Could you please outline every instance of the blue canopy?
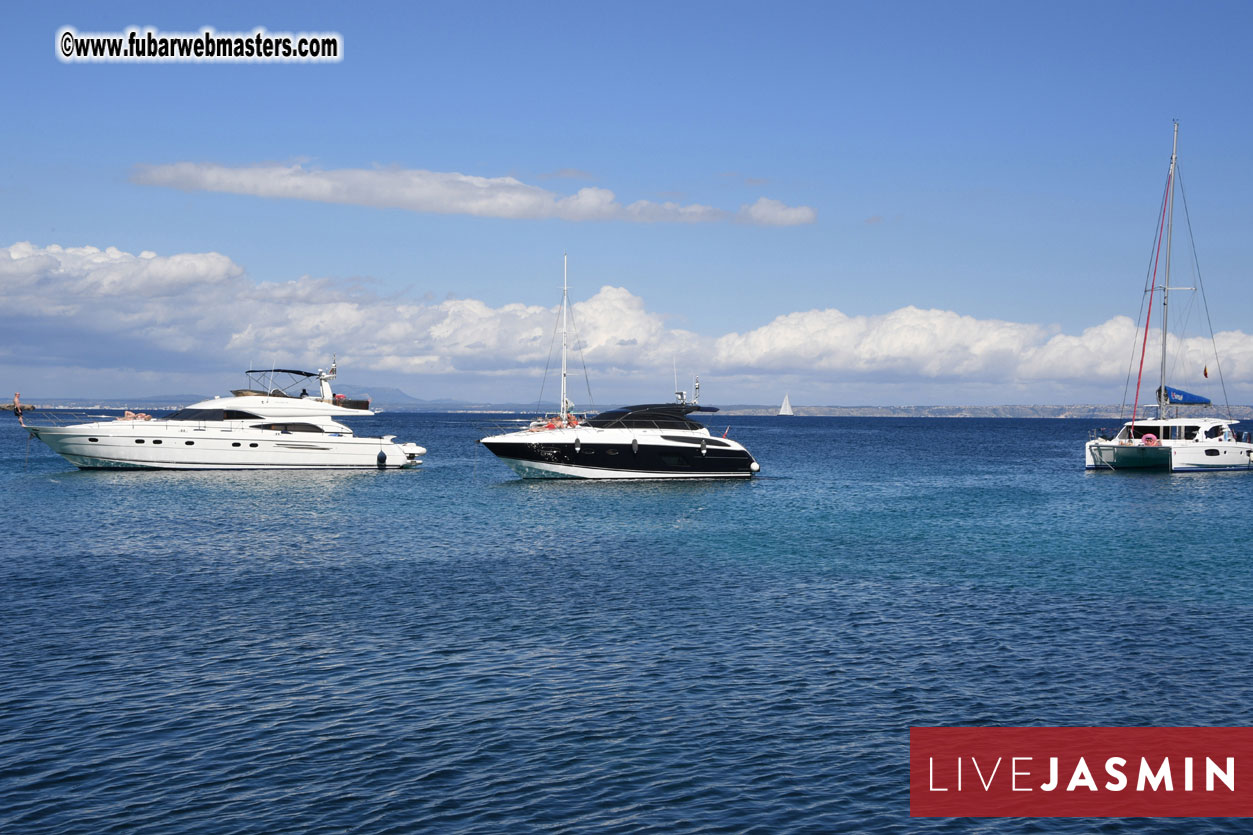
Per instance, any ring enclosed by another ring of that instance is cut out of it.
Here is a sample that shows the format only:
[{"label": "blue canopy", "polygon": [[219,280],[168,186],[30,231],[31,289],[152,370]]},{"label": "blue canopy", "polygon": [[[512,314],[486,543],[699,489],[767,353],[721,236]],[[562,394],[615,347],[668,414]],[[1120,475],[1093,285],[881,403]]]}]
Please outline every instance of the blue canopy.
[{"label": "blue canopy", "polygon": [[1166,396],[1166,403],[1176,405],[1211,405],[1211,399],[1190,393],[1168,386],[1164,388]]}]

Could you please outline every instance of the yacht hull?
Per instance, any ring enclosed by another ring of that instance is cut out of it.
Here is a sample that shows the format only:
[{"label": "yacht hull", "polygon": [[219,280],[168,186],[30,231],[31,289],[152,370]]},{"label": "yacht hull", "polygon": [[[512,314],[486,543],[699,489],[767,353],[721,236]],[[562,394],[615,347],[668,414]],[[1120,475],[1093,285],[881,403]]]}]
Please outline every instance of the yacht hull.
[{"label": "yacht hull", "polygon": [[536,432],[519,432],[485,438],[480,442],[523,478],[644,479],[750,478],[760,469],[751,455],[738,443],[723,439],[674,434],[668,440],[659,434],[631,433],[624,430],[600,430],[583,428]]},{"label": "yacht hull", "polygon": [[58,427],[26,427],[30,433],[79,469],[162,469],[185,470],[210,469],[393,469],[414,467],[421,463],[421,448],[411,444],[399,445],[385,439],[348,436],[333,438],[319,436],[307,440],[274,432],[252,432],[236,429],[208,430],[176,426],[159,421],[143,422],[119,422]]}]

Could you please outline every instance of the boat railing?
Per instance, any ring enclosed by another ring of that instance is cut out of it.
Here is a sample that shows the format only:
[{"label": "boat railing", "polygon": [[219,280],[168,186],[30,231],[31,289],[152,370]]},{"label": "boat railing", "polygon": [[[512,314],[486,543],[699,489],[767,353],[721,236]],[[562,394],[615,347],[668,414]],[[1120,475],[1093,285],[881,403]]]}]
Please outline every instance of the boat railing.
[{"label": "boat railing", "polygon": [[588,413],[580,413],[570,412],[577,418],[577,424],[572,427],[568,423],[561,423],[558,415],[551,414],[540,417],[493,418],[491,425],[494,434],[506,434],[523,431],[531,431],[539,434],[557,429],[578,428],[584,427],[589,419]]},{"label": "boat railing", "polygon": [[20,411],[19,417],[25,425],[38,427],[42,426],[61,427],[84,423],[119,420],[124,418],[124,414],[111,414],[87,412],[82,410],[62,409],[23,406]]}]

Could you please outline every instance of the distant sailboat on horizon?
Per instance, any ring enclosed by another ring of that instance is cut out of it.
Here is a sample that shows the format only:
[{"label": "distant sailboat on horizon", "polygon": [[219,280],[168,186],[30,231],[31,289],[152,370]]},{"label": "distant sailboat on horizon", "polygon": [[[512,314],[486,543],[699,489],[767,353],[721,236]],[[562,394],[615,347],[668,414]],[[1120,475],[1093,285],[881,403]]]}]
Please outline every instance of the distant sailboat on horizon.
[{"label": "distant sailboat on horizon", "polygon": [[786,393],[778,412],[778,416],[793,416],[794,414],[788,394]]}]

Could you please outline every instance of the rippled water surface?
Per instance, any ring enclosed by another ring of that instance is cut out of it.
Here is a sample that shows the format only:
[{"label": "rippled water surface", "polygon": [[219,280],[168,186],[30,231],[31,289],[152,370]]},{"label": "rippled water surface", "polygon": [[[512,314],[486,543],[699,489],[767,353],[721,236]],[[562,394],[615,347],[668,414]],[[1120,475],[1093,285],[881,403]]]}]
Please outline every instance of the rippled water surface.
[{"label": "rippled water surface", "polygon": [[[1249,540],[1253,474],[1086,474],[1081,449],[1090,421],[721,418],[762,463],[762,476],[749,482],[650,483],[524,482],[473,442],[500,422],[483,416],[383,414],[357,422],[359,434],[394,433],[431,449],[421,471],[342,473],[80,472],[24,436],[11,418],[0,424],[0,527],[0,832],[584,832],[1091,831],[1098,821],[912,821],[908,815],[908,727],[940,724],[1253,725],[1253,584]],[[1100,831],[1237,831],[1235,821],[1100,821]]]}]

